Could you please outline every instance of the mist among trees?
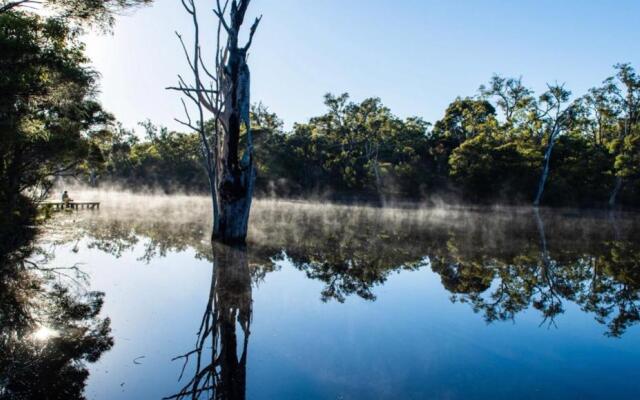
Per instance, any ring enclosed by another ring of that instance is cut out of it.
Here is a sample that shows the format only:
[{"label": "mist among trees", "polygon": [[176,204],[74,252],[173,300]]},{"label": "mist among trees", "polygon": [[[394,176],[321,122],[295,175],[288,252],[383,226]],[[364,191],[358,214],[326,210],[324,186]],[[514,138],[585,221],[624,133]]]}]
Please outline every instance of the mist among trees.
[{"label": "mist among trees", "polygon": [[[457,98],[444,111],[441,119],[432,124],[419,117],[400,119],[376,97],[354,103],[347,94],[324,96],[325,113],[284,131],[277,115],[261,104],[252,106],[251,116],[257,168],[256,191],[261,196],[304,197],[314,196],[382,203],[389,200],[423,201],[435,198],[471,203],[538,204],[549,206],[601,207],[618,205],[634,207],[639,201],[640,143],[640,79],[630,64],[615,65],[612,76],[582,96],[574,96],[564,86],[552,85],[543,94],[535,94],[519,79],[494,76],[474,96]],[[85,167],[101,181],[135,187],[158,187],[166,191],[205,192],[207,183],[198,158],[198,137],[195,133],[171,131],[148,122],[141,124],[146,135],[142,138],[123,128],[107,130],[91,138],[92,157]]]}]

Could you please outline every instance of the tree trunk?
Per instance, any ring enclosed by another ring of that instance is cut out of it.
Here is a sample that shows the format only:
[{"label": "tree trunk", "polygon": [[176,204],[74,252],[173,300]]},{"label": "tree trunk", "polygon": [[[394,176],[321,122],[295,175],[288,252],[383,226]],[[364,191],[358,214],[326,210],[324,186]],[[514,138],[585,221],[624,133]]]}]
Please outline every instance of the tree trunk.
[{"label": "tree trunk", "polygon": [[218,213],[214,221],[212,239],[220,241],[224,243],[241,243],[245,242],[248,230],[248,222],[250,214],[255,176],[253,165],[250,169],[244,170],[232,170],[223,175],[222,182],[218,188],[218,196],[217,200],[218,208]]},{"label": "tree trunk", "polygon": [[[198,110],[198,119],[194,122],[190,116],[186,104],[182,101],[188,121],[177,121],[199,133],[204,164],[210,184],[213,209],[213,219],[212,240],[228,243],[244,243],[247,235],[248,223],[254,188],[255,174],[250,116],[250,74],[247,62],[247,53],[261,18],[256,19],[250,29],[248,42],[243,46],[239,46],[239,36],[250,0],[232,0],[227,14],[228,1],[222,9],[221,2],[216,3],[217,7],[213,11],[218,18],[218,29],[215,62],[215,69],[208,69],[203,60],[199,38],[199,26],[195,0],[182,0],[185,10],[192,16],[194,28],[194,39],[193,54],[189,55],[187,48],[182,40],[182,36],[178,34],[180,40],[195,81],[191,86],[179,75],[179,86],[167,88],[179,91],[195,103]],[[205,110],[213,114],[213,129],[205,125]],[[244,149],[241,149],[241,135],[244,131]],[[209,85],[202,81],[205,76],[212,80]],[[220,35],[223,31],[226,35],[224,46]]]},{"label": "tree trunk", "polygon": [[[250,118],[250,74],[248,66],[246,49],[238,47],[238,33],[242,20],[232,12],[232,24],[228,41],[228,60],[219,78],[224,96],[223,110],[218,119],[221,131],[218,135],[218,155],[216,168],[217,198],[218,209],[217,222],[214,226],[213,238],[226,243],[242,243],[246,239],[255,178],[255,171],[253,161],[253,148]],[[245,129],[245,148],[241,159],[240,140],[242,124]]]},{"label": "tree trunk", "polygon": [[617,176],[615,186],[612,192],[611,192],[608,204],[609,204],[609,207],[614,207],[616,204],[618,194],[621,189],[623,184],[623,180],[622,177]]},{"label": "tree trunk", "polygon": [[89,179],[89,183],[90,187],[95,188],[97,187],[97,174],[95,170],[96,169],[91,169],[90,172]]},{"label": "tree trunk", "polygon": [[549,172],[550,160],[555,141],[556,136],[555,132],[551,136],[547,149],[545,153],[543,171],[541,176],[539,182],[537,193],[534,202],[534,206],[539,206],[541,201],[548,176]]},{"label": "tree trunk", "polygon": [[[216,170],[218,189],[218,213],[217,230],[213,230],[213,238],[226,243],[244,242],[247,235],[249,214],[252,200],[255,175],[253,160],[252,135],[250,121],[250,75],[246,60],[246,51],[238,46],[237,32],[240,28],[241,21],[237,26],[232,28],[229,39],[228,61],[220,77],[225,93],[223,106],[224,111],[218,118],[224,134],[218,134],[218,156]],[[240,160],[240,137],[242,124],[244,124],[246,135],[246,147]],[[238,19],[232,14],[232,25]]]}]

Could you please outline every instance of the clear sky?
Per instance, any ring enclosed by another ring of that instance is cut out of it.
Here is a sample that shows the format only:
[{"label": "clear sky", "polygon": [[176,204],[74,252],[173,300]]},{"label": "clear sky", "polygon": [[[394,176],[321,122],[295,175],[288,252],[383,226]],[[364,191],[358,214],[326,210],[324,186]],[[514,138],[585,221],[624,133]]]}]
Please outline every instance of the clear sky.
[{"label": "clear sky", "polygon": [[[612,64],[629,61],[640,70],[640,0],[300,0],[253,0],[250,7],[251,15],[261,13],[264,17],[255,38],[249,62],[252,72],[252,101],[261,101],[284,120],[286,127],[323,112],[322,96],[328,92],[349,92],[355,101],[376,95],[400,117],[419,115],[432,122],[440,118],[448,104],[458,96],[475,95],[478,87],[496,73],[508,76],[522,76],[526,85],[540,93],[548,82],[565,83],[577,96],[613,73]],[[156,0],[153,6],[119,18],[113,35],[101,36],[92,33],[87,39],[88,53],[102,77],[100,97],[105,107],[129,128],[148,118],[156,123],[179,129],[173,118],[182,113],[178,95],[163,88],[176,82],[176,73],[185,73],[185,63],[174,30],[189,35],[192,25],[178,0]],[[212,42],[215,36],[215,21],[211,12],[215,0],[199,0],[203,41]]]}]

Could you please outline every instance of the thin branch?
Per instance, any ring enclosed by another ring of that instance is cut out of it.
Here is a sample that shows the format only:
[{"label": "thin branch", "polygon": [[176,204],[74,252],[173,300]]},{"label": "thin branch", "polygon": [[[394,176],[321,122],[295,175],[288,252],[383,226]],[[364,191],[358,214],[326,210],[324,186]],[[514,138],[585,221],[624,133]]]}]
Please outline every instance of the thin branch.
[{"label": "thin branch", "polygon": [[0,8],[0,13],[4,13],[9,11],[15,8],[20,6],[32,8],[35,8],[28,3],[38,4],[42,4],[42,2],[37,0],[18,0],[20,1],[16,1],[10,2],[1,7]]},{"label": "thin branch", "polygon": [[200,49],[199,51],[199,60],[200,64],[207,75],[207,76],[215,82],[217,82],[218,81],[216,76],[213,75],[208,69],[202,58],[202,53]]},{"label": "thin branch", "polygon": [[183,6],[187,12],[188,13],[192,16],[195,11],[195,7],[192,0],[190,3],[191,3],[191,8],[189,7],[185,1],[186,0],[181,0]]},{"label": "thin branch", "polygon": [[221,7],[220,0],[216,0],[216,4],[217,8],[213,10],[214,13],[218,18],[220,22],[224,28],[229,34],[231,30],[226,21],[225,18],[226,9],[228,5],[228,0],[225,3],[224,7],[225,8]]},{"label": "thin branch", "polygon": [[182,37],[182,36],[179,32],[175,31],[175,34],[178,38],[183,50],[186,59],[188,63],[191,70],[195,72],[195,68]]},{"label": "thin branch", "polygon": [[171,90],[183,92],[187,91],[188,92],[193,92],[200,93],[198,92],[205,93],[214,94],[219,93],[215,90],[203,89],[188,88],[180,87],[166,87],[165,90]]}]

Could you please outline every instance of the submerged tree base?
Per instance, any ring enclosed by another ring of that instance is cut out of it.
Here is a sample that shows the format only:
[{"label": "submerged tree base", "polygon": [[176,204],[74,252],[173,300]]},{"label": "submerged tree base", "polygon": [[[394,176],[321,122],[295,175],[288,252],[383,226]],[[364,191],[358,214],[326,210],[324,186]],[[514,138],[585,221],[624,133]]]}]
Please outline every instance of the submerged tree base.
[{"label": "submerged tree base", "polygon": [[233,176],[226,185],[223,185],[218,189],[219,197],[213,201],[218,201],[217,215],[214,214],[214,224],[212,236],[212,241],[216,241],[228,244],[243,244],[246,240],[248,229],[248,224],[253,194],[253,188],[255,177],[255,172],[252,166],[246,170],[226,175]]}]

